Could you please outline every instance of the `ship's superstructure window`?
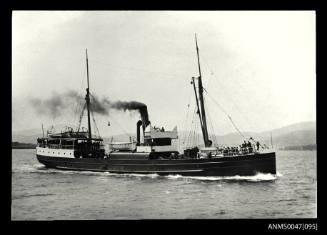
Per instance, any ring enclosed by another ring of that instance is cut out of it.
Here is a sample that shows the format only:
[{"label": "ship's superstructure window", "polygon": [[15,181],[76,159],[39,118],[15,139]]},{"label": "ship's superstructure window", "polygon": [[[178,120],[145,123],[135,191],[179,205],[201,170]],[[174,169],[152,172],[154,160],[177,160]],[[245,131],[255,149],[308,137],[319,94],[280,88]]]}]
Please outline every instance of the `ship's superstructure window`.
[{"label": "ship's superstructure window", "polygon": [[155,138],[153,139],[152,140],[152,144],[155,146],[162,146],[171,145],[171,138]]}]

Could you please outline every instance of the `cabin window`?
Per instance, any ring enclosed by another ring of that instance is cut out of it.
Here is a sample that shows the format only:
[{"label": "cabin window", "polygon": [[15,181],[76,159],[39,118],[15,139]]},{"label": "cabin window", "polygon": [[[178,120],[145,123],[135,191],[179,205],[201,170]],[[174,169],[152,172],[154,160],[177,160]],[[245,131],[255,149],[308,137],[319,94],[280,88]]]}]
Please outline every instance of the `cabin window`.
[{"label": "cabin window", "polygon": [[154,138],[156,139],[152,139],[152,142],[153,146],[160,146],[171,145],[171,139],[169,138]]}]

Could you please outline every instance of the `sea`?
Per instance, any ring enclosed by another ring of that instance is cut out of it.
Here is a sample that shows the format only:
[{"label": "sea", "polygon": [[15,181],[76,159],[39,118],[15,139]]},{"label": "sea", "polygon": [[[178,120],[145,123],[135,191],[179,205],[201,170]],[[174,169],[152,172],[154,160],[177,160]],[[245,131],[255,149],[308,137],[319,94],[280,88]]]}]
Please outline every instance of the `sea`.
[{"label": "sea", "polygon": [[317,218],[317,196],[316,151],[276,151],[277,175],[259,173],[255,176],[207,177],[184,177],[180,175],[161,176],[154,174],[149,175],[127,174],[117,174],[102,172],[65,171],[46,168],[36,160],[35,149],[12,149],[12,186],[11,219],[16,220],[128,220],[151,219],[253,219],[298,218]]}]

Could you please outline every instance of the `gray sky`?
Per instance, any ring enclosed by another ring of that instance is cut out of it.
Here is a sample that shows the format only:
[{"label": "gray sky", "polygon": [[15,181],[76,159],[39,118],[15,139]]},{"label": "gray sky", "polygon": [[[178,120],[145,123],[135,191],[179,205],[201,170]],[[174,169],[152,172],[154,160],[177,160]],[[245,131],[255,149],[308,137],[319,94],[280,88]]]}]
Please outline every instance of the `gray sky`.
[{"label": "gray sky", "polygon": [[[232,118],[241,131],[263,131],[303,121],[316,121],[315,26],[315,11],[155,11],[151,12],[139,11],[92,11],[88,12],[74,11],[13,11],[12,56],[12,93],[13,115],[12,126],[13,130],[40,128],[42,123],[46,126],[53,124],[76,124],[79,116],[75,111],[77,106],[71,105],[58,117],[49,117],[38,114],[30,104],[29,99],[35,97],[45,99],[56,93],[60,94],[68,90],[74,90],[85,96],[86,81],[85,48],[89,49],[90,89],[93,94],[113,100],[129,101],[134,100],[147,104],[151,123],[171,130],[176,124],[179,129],[190,129],[194,110],[194,95],[190,80],[192,76],[198,76],[194,34],[197,33],[204,86],[210,95],[205,97],[210,120],[216,134],[224,134],[235,130],[222,110],[217,107],[216,101]],[[138,115],[121,112],[110,112],[109,116],[96,116],[97,126],[103,136],[127,132],[135,132]],[[112,126],[106,126],[109,120]]]}]

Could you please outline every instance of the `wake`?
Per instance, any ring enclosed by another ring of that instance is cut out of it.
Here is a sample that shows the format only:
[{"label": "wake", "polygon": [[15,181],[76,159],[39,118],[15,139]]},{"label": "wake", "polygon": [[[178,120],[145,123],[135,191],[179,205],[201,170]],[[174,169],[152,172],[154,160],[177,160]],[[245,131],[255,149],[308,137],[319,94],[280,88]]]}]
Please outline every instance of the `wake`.
[{"label": "wake", "polygon": [[53,169],[47,168],[41,164],[35,164],[33,165],[22,165],[16,168],[12,168],[12,173],[33,173],[56,174],[60,174],[79,175],[102,176],[122,177],[135,178],[135,177],[140,178],[153,178],[151,179],[157,178],[173,180],[183,179],[187,179],[205,181],[242,181],[255,182],[270,181],[274,181],[284,176],[281,173],[277,172],[277,174],[264,173],[260,173],[260,172],[253,176],[241,176],[237,175],[233,176],[183,176],[178,174],[174,175],[161,176],[157,174],[146,174],[124,173],[97,172],[91,171],[79,171],[65,170]]},{"label": "wake", "polygon": [[253,182],[268,181],[272,181],[276,180],[281,177],[283,175],[277,172],[277,174],[276,175],[268,173],[269,174],[259,173],[255,174],[257,175],[251,176],[241,176],[237,175],[233,176],[192,176],[172,175],[166,176],[170,179],[180,179],[184,178],[187,179],[191,179],[205,181],[246,181]]}]

